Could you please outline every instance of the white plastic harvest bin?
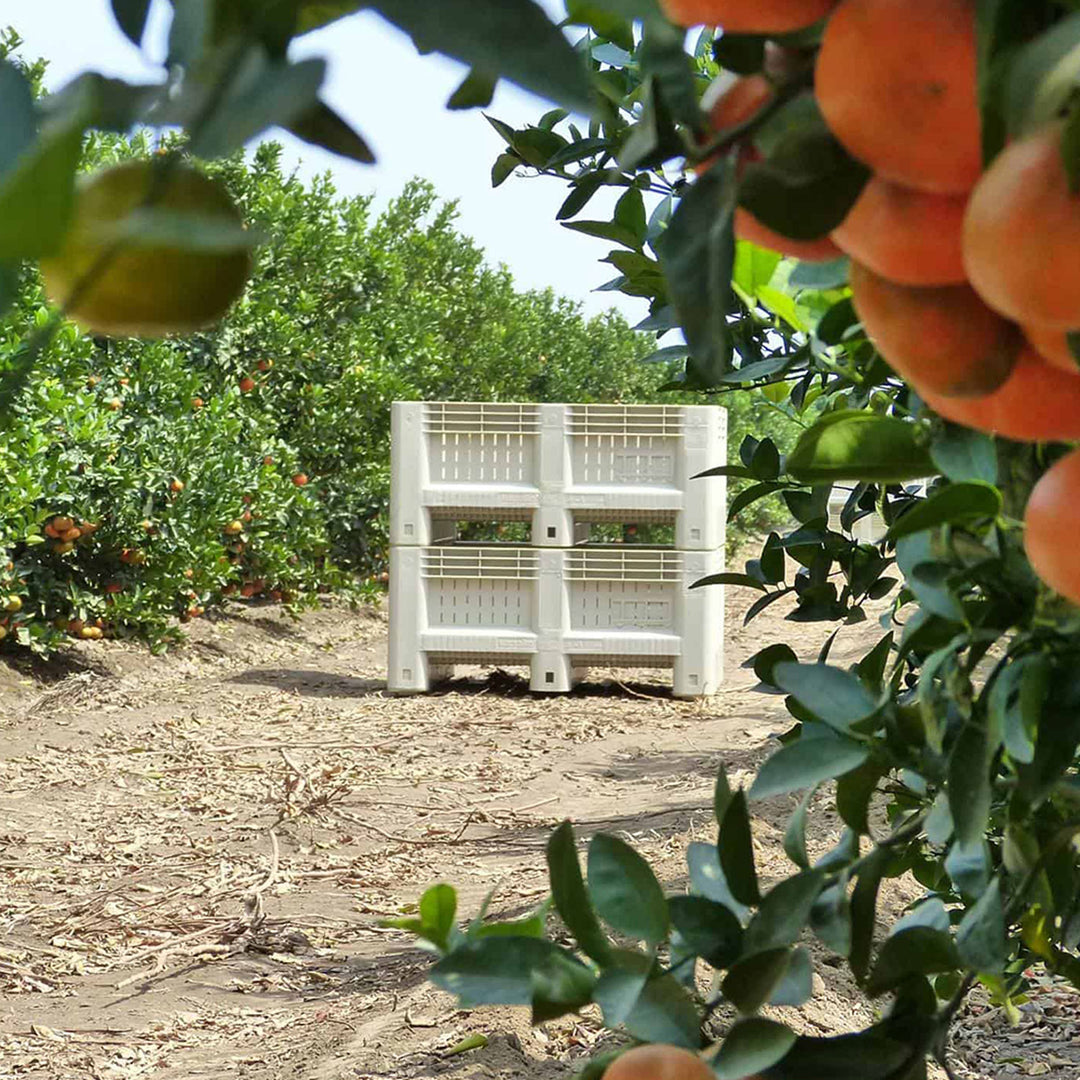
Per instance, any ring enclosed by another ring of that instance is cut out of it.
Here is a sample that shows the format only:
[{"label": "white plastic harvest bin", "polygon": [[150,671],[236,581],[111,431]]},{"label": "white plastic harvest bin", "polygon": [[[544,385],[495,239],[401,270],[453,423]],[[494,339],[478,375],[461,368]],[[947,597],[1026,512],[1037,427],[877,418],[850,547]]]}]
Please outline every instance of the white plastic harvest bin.
[{"label": "white plastic harvest bin", "polygon": [[691,584],[723,569],[723,551],[691,552],[619,545],[562,550],[512,545],[464,546],[396,546],[391,549],[389,688],[395,692],[423,692],[433,678],[447,674],[457,664],[529,665],[531,690],[557,692],[570,690],[582,670],[591,666],[672,668],[674,694],[689,697],[716,692],[722,673],[723,625],[723,588],[717,585],[691,591]]},{"label": "white plastic harvest bin", "polygon": [[395,402],[392,411],[392,485],[390,527],[391,545],[428,545],[453,538],[457,521],[530,521],[533,545],[566,549],[585,538],[590,522],[671,523],[676,550],[716,550],[724,545],[726,487],[723,477],[691,480],[698,473],[726,462],[726,411],[717,407],[664,405],[452,403]]}]

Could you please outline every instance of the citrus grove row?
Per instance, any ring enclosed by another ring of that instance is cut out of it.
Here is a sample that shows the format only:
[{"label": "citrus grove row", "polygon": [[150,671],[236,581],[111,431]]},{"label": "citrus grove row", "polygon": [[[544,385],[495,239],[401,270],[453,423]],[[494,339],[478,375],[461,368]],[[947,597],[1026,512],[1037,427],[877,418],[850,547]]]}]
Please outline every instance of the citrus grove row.
[{"label": "citrus grove row", "polygon": [[[767,227],[743,207],[736,212],[736,235],[803,260],[822,261],[850,255],[853,302],[863,325],[891,366],[940,414],[971,427],[1021,441],[1080,440],[1080,368],[1071,333],[1080,327],[1080,193],[1066,153],[1071,130],[1065,102],[1039,113],[985,166],[977,75],[976,3],[967,0],[664,0],[670,15],[683,24],[719,25],[728,33],[789,34],[825,18],[810,90],[832,134],[873,173],[841,225],[817,239],[793,239]],[[1062,539],[1080,526],[1080,453],[1063,458],[1034,490],[1026,516],[1026,548],[1036,570],[1056,591],[1080,601],[1080,554]],[[770,107],[799,50],[773,46],[771,72],[718,79],[707,100],[713,133],[723,140]],[[741,163],[759,157],[752,135],[734,144]]]}]

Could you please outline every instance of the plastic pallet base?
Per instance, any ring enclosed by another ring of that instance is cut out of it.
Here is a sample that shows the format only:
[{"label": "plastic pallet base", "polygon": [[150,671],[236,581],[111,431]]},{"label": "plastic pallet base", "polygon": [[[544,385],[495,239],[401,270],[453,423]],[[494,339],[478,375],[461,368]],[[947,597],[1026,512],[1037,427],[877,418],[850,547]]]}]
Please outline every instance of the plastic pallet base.
[{"label": "plastic pallet base", "polygon": [[584,668],[598,666],[631,666],[671,668],[676,696],[694,697],[715,692],[722,678],[723,587],[691,588],[694,583],[723,569],[723,552],[677,552],[663,549],[609,548],[556,550],[517,546],[401,548],[391,549],[389,690],[396,693],[426,692],[435,677],[457,663],[529,665],[531,689],[542,692],[564,692],[572,688]]}]

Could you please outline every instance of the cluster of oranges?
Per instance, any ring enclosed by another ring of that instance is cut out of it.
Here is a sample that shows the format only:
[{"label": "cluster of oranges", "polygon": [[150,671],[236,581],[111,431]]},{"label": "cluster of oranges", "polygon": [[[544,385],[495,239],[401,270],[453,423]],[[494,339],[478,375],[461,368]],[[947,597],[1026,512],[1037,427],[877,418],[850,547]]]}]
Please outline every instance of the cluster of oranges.
[{"label": "cluster of oranges", "polygon": [[[664,0],[670,16],[687,25],[702,22],[732,32],[782,34],[826,19],[814,67],[814,96],[831,133],[872,175],[844,222],[827,237],[809,242],[788,240],[740,209],[735,222],[737,235],[795,257],[820,260],[850,255],[853,301],[864,327],[886,360],[938,413],[958,423],[1020,441],[1080,441],[1080,366],[1070,346],[1070,332],[1080,329],[1080,284],[1074,269],[1080,244],[1080,194],[1073,192],[1061,144],[1066,123],[1058,118],[1019,134],[984,168],[977,89],[975,0]],[[1036,486],[1026,517],[1025,543],[1036,572],[1056,590],[1080,603],[1080,561],[1060,541],[1072,525],[1080,526],[1080,458],[1070,454]],[[749,121],[772,101],[777,90],[766,73],[723,85],[709,104],[711,124],[720,135]]]},{"label": "cluster of oranges", "polygon": [[71,517],[64,515],[56,515],[44,526],[44,532],[51,542],[53,553],[60,555],[67,554],[73,550],[77,542],[90,539],[100,526],[98,523],[83,521],[77,522]]}]

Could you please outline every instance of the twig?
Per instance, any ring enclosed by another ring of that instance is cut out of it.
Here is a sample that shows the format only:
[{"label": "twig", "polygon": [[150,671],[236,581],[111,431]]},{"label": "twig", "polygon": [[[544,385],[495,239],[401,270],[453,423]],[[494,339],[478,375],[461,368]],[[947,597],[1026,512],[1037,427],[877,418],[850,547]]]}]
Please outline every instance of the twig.
[{"label": "twig", "polygon": [[636,691],[618,679],[612,681],[625,692],[640,699],[651,701],[666,701],[670,699],[660,695],[652,695],[646,694]]},{"label": "twig", "polygon": [[230,745],[195,746],[204,753],[231,753],[255,750],[314,749],[344,749],[379,750],[399,742],[416,737],[413,732],[409,732],[378,743],[359,743],[343,741],[279,742],[258,742]]}]

